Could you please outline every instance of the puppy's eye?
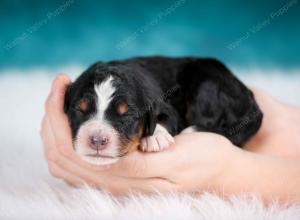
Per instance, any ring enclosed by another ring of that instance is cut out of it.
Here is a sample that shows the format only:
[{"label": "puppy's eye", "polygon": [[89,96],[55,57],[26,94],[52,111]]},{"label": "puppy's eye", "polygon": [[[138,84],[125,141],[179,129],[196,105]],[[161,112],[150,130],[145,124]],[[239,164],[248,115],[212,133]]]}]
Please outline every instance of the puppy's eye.
[{"label": "puppy's eye", "polygon": [[122,115],[128,112],[128,105],[125,103],[120,103],[119,105],[118,103],[117,110],[120,115]]},{"label": "puppy's eye", "polygon": [[86,99],[81,99],[79,102],[78,107],[80,111],[85,112],[89,109],[89,101]]}]

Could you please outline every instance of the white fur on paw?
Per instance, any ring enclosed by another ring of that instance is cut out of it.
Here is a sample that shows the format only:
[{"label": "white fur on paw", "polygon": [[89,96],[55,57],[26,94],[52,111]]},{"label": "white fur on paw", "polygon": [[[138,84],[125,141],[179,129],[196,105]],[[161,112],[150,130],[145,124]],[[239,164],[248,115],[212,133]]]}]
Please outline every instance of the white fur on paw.
[{"label": "white fur on paw", "polygon": [[184,134],[191,133],[197,131],[196,128],[196,126],[190,126],[186,128],[181,131],[180,134]]},{"label": "white fur on paw", "polygon": [[154,132],[152,136],[144,137],[141,141],[141,148],[143,151],[150,152],[154,152],[161,151],[168,148],[170,145],[174,143],[174,139],[163,126],[162,126],[158,124],[157,125]]}]

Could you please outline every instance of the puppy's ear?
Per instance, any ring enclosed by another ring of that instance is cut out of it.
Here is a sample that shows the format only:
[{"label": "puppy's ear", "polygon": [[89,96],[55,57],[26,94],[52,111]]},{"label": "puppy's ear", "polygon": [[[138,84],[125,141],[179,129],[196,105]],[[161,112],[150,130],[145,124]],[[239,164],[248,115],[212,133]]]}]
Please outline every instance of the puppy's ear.
[{"label": "puppy's ear", "polygon": [[65,94],[64,107],[64,112],[67,113],[70,107],[72,94],[72,85],[74,84],[70,84],[67,89]]},{"label": "puppy's ear", "polygon": [[152,105],[149,105],[147,110],[146,110],[144,118],[145,118],[144,125],[144,132],[143,136],[149,136],[153,135],[157,122],[156,108],[154,103],[150,104]]}]

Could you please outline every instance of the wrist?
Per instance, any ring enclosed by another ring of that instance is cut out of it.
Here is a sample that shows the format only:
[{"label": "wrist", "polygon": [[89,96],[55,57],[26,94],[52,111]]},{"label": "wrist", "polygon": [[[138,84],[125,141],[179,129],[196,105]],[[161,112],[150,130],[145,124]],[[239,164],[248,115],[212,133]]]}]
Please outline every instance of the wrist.
[{"label": "wrist", "polygon": [[227,147],[226,151],[224,151],[223,156],[222,163],[220,163],[220,170],[219,175],[216,176],[214,183],[214,189],[215,191],[224,193],[224,189],[225,189],[231,186],[231,184],[235,182],[238,174],[241,170],[243,166],[243,162],[245,161],[247,156],[247,152],[230,143]]}]

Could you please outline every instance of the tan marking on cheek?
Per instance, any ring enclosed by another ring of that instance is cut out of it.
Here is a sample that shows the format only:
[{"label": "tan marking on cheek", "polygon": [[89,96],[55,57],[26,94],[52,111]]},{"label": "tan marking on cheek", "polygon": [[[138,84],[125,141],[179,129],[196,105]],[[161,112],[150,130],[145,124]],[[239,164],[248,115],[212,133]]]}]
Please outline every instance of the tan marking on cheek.
[{"label": "tan marking on cheek", "polygon": [[84,99],[80,100],[79,106],[80,110],[84,112],[88,110],[89,106],[89,104],[88,100]]},{"label": "tan marking on cheek", "polygon": [[117,109],[118,113],[122,115],[123,114],[127,112],[128,110],[128,105],[126,103],[122,103],[118,105]]},{"label": "tan marking on cheek", "polygon": [[137,134],[132,138],[130,142],[125,144],[121,144],[122,148],[122,152],[126,154],[134,151],[137,150],[140,143],[141,138],[143,133],[143,128],[140,128],[138,134]]}]

